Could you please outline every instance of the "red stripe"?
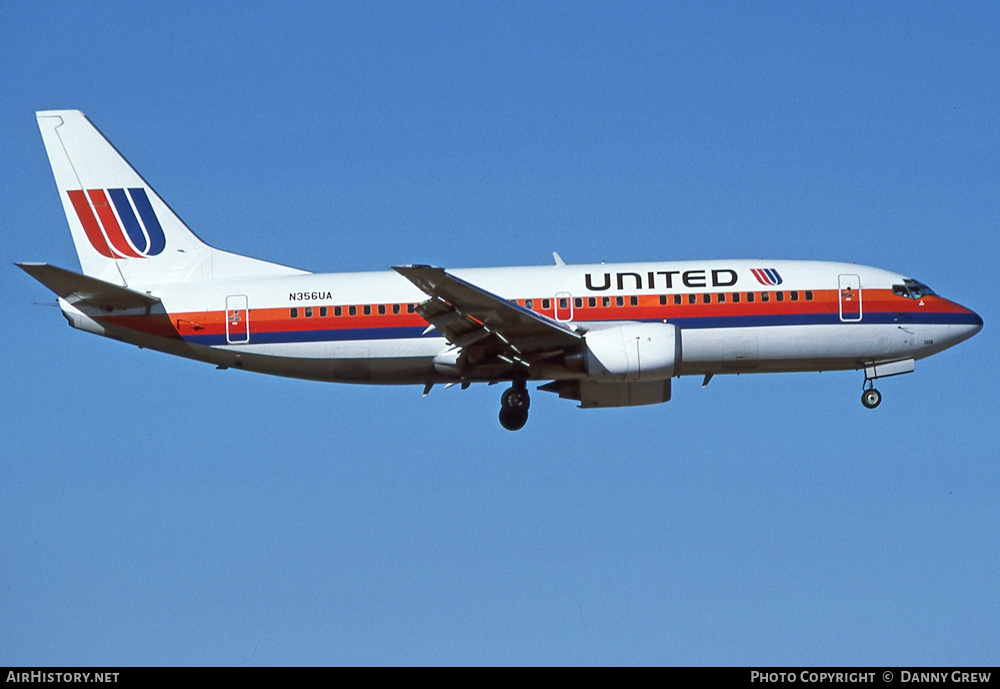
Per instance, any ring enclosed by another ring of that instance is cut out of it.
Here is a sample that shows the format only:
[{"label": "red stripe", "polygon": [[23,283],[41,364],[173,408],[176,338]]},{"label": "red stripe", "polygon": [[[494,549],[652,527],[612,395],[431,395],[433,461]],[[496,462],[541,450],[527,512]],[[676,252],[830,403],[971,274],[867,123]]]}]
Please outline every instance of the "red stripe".
[{"label": "red stripe", "polygon": [[105,232],[115,251],[125,257],[142,257],[129,244],[124,235],[123,229],[116,218],[103,189],[90,189],[88,193],[100,220]]},{"label": "red stripe", "polygon": [[67,193],[80,220],[88,239],[94,248],[103,256],[110,258],[115,257],[108,246],[84,193],[82,190],[69,190]]}]

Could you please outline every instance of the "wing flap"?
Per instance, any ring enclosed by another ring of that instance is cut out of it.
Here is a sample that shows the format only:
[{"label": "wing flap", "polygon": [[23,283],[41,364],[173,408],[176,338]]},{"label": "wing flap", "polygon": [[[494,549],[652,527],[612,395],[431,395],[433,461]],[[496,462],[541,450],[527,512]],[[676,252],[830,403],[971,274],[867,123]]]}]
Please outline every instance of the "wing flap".
[{"label": "wing flap", "polygon": [[431,298],[417,306],[417,312],[454,345],[465,347],[493,336],[503,349],[508,349],[516,355],[559,349],[577,344],[582,336],[567,325],[529,310],[453,275],[440,268],[424,265],[394,266],[396,271],[408,279]]}]

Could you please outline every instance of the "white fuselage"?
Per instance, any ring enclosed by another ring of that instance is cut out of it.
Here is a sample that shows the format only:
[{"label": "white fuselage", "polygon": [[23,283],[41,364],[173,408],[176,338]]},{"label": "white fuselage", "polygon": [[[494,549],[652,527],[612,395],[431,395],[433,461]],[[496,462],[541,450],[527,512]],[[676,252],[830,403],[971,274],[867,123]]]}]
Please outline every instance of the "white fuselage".
[{"label": "white fuselage", "polygon": [[[908,298],[892,292],[906,277],[883,270],[850,264],[816,262],[723,260],[702,262],[576,265],[450,270],[451,274],[584,333],[632,322],[666,322],[678,326],[680,355],[675,375],[856,369],[875,362],[922,358],[960,342],[978,331],[982,322],[973,312],[939,297]],[[451,345],[416,313],[407,311],[428,297],[399,274],[386,272],[315,274],[141,285],[162,299],[162,313],[116,315],[84,314],[64,301],[64,309],[74,325],[146,346],[222,365],[279,375],[331,381],[391,384],[445,382],[464,378],[434,363]],[[580,375],[540,364],[532,379],[574,378]],[[495,374],[473,375],[470,380],[489,380]]]}]

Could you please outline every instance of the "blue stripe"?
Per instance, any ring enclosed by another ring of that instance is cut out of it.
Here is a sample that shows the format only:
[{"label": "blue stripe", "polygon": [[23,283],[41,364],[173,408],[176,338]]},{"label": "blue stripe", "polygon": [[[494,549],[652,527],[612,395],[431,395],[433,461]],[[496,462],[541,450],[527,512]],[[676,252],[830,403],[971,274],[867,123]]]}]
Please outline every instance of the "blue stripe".
[{"label": "blue stripe", "polygon": [[[864,314],[863,320],[842,322],[838,313],[825,314],[757,315],[714,317],[671,318],[667,321],[683,328],[715,328],[835,324],[851,325],[862,324],[900,324],[915,325],[926,324],[980,325],[982,320],[975,314],[951,313],[868,313]],[[662,319],[645,319],[645,322],[662,322]]]},{"label": "blue stripe", "polygon": [[[336,329],[297,331],[255,332],[251,331],[250,343],[255,344],[314,342],[328,342],[370,340],[419,339],[426,328],[415,327]],[[193,344],[212,345],[227,344],[225,333],[220,334],[198,335],[185,336],[182,340]],[[426,337],[439,337],[435,331],[431,331]]]},{"label": "blue stripe", "polygon": [[[842,322],[838,314],[807,314],[673,318],[667,321],[683,329],[708,328],[727,328],[830,324],[848,327],[858,324],[925,324],[982,325],[982,319],[974,313],[893,313],[866,314],[863,321]],[[423,335],[425,327],[412,327],[359,328],[345,329],[325,329],[302,331],[251,332],[250,344],[276,344],[373,340],[416,339],[423,337],[435,338],[440,336],[435,330]],[[227,345],[226,334],[213,335],[192,335],[183,337],[184,342],[203,345]],[[662,319],[646,319],[642,322],[662,322]]]},{"label": "blue stripe", "polygon": [[140,254],[145,254],[147,250],[148,246],[147,238],[143,232],[129,202],[124,189],[118,188],[114,189],[108,189],[108,193],[124,226],[129,238],[134,246]]},{"label": "blue stripe", "polygon": [[144,188],[129,188],[129,193],[141,218],[151,245],[145,255],[154,256],[160,254],[165,246],[165,236],[156,215],[152,208]]}]

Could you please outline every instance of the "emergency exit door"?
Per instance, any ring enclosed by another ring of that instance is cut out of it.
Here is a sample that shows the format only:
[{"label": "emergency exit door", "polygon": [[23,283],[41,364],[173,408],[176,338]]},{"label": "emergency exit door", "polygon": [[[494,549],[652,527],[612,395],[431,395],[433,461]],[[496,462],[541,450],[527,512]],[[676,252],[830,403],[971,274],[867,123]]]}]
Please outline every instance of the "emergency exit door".
[{"label": "emergency exit door", "polygon": [[560,292],[555,295],[554,306],[554,313],[556,320],[564,322],[573,320],[573,299],[571,294],[567,292]]}]

